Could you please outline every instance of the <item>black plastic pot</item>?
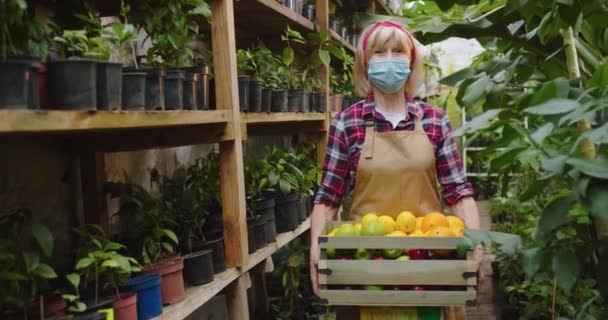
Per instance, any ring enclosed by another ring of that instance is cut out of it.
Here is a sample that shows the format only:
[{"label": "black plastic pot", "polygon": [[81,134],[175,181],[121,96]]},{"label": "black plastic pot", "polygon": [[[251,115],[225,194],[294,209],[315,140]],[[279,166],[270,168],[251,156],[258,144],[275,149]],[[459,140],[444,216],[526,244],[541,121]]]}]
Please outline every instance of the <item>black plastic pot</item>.
[{"label": "black plastic pot", "polygon": [[277,233],[276,226],[275,210],[274,210],[276,202],[272,197],[267,199],[258,199],[254,200],[254,214],[262,216],[265,223],[265,227],[266,241],[268,243],[275,241]]},{"label": "black plastic pot", "polygon": [[297,90],[289,90],[288,93],[288,111],[291,112],[296,112],[300,111],[302,100],[303,90],[299,89]]},{"label": "black plastic pot", "polygon": [[29,86],[30,66],[29,62],[11,61],[0,62],[0,109],[27,109],[29,102]]},{"label": "black plastic pot", "polygon": [[299,222],[299,216],[297,203],[298,199],[298,195],[294,193],[289,195],[281,197],[276,199],[275,213],[276,219],[277,231],[281,233],[293,230],[298,226]]},{"label": "black plastic pot", "polygon": [[213,281],[214,277],[214,272],[212,260],[212,250],[204,250],[192,254],[188,254],[183,257],[184,261],[184,268],[183,272],[185,280],[192,285],[202,285]]},{"label": "black plastic pot", "polygon": [[[28,84],[28,109],[40,109],[40,79],[41,63],[40,58],[36,57],[28,57],[22,56],[20,57],[12,57],[8,58],[8,62],[25,62],[29,64],[29,73]],[[2,107],[0,105],[0,110]]]},{"label": "black plastic pot", "polygon": [[204,242],[194,243],[192,250],[193,252],[205,250],[212,250],[213,265],[213,269],[215,273],[219,273],[226,270],[225,260],[224,237],[219,238],[214,240]]},{"label": "black plastic pot", "polygon": [[297,200],[298,218],[298,219],[300,223],[305,220],[306,220],[307,216],[306,210],[307,210],[306,206],[306,202],[304,198],[302,197],[301,197]]},{"label": "black plastic pot", "polygon": [[257,248],[256,249],[256,245],[255,228],[256,222],[259,218],[259,216],[254,216],[256,217],[248,217],[247,219],[248,239],[248,253],[251,254],[255,252]]},{"label": "black plastic pot", "polygon": [[304,4],[302,15],[308,19],[312,21],[315,21],[315,5],[310,4],[306,4],[305,6]]},{"label": "black plastic pot", "polygon": [[51,108],[65,110],[96,110],[97,105],[96,68],[96,62],[89,60],[80,59],[76,60],[60,60],[52,62],[48,64],[48,85],[49,103]]},{"label": "black plastic pot", "polygon": [[326,93],[324,92],[316,92],[315,95],[316,107],[316,111],[319,112],[323,113],[326,112],[327,107],[326,100]]},{"label": "black plastic pot", "polygon": [[164,69],[156,68],[147,68],[143,70],[147,72],[146,85],[146,110],[165,110],[165,75],[166,73]]},{"label": "black plastic pot", "polygon": [[217,108],[216,99],[216,90],[215,79],[210,78],[209,81],[209,109],[214,110],[218,109]]},{"label": "black plastic pot", "polygon": [[348,106],[349,108],[351,104],[351,100],[352,99],[344,97],[346,98],[343,98],[342,103],[342,110],[344,110],[348,108]]},{"label": "black plastic pot", "polygon": [[266,234],[266,220],[261,216],[257,216],[260,217],[256,220],[254,229],[256,249],[260,249],[264,247],[267,243]]},{"label": "black plastic pot", "polygon": [[188,110],[197,110],[198,106],[198,88],[199,74],[195,73],[185,72],[185,75],[183,85],[183,109]]},{"label": "black plastic pot", "polygon": [[309,97],[309,112],[317,112],[317,106],[316,95],[314,92],[310,92],[308,93]]},{"label": "black plastic pot", "polygon": [[287,107],[288,98],[287,91],[285,90],[273,90],[272,92],[271,107],[271,112],[287,112],[288,108]]},{"label": "black plastic pot", "polygon": [[249,88],[250,78],[247,76],[240,76],[239,75],[238,80],[239,103],[241,113],[242,112],[247,112],[249,109]]},{"label": "black plastic pot", "polygon": [[264,88],[262,91],[261,108],[260,112],[269,112],[271,111],[271,107],[272,95],[273,90],[271,89]]},{"label": "black plastic pot", "polygon": [[164,82],[165,106],[165,110],[183,110],[183,90],[184,74],[183,70],[175,69],[171,69],[167,71]]},{"label": "black plastic pot", "polygon": [[262,90],[263,88],[261,83],[256,81],[250,81],[249,88],[249,100],[248,111],[251,112],[259,112],[261,111],[262,103]]},{"label": "black plastic pot", "polygon": [[[197,105],[196,109],[201,110],[208,110],[210,107],[210,99],[209,92],[210,88],[209,83],[209,78],[210,68],[207,66],[203,66],[201,67],[193,67],[185,68],[186,74],[190,73],[198,75],[198,81],[196,84],[196,95]],[[184,96],[184,101],[186,98]]]},{"label": "black plastic pot", "polygon": [[303,91],[302,94],[300,108],[299,112],[303,112],[307,113],[310,112],[310,96],[309,92],[305,91]]},{"label": "black plastic pot", "polygon": [[122,103],[121,104],[122,96],[122,64],[118,63],[102,62],[97,62],[97,110],[120,110]]},{"label": "black plastic pot", "polygon": [[296,11],[296,0],[282,0],[284,5],[293,11]]},{"label": "black plastic pot", "polygon": [[146,103],[146,80],[147,74],[144,72],[128,72],[122,74],[122,109],[127,110],[144,110]]}]

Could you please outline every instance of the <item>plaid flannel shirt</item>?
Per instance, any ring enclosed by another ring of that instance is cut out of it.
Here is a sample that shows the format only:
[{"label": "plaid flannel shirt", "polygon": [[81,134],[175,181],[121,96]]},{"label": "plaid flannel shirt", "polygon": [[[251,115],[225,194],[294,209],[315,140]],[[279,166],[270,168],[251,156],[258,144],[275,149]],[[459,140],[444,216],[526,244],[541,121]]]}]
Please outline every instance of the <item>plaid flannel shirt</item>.
[{"label": "plaid flannel shirt", "polygon": [[332,121],[329,133],[327,150],[323,168],[323,179],[315,198],[315,203],[339,208],[345,195],[350,196],[354,188],[357,166],[365,137],[365,116],[372,114],[376,121],[376,132],[383,132],[398,130],[415,130],[413,116],[420,118],[422,126],[434,148],[436,161],[437,178],[441,186],[443,198],[448,205],[455,205],[461,198],[472,196],[474,192],[471,184],[466,180],[457,146],[451,134],[451,128],[448,116],[440,109],[419,101],[406,97],[407,110],[405,118],[393,129],[392,124],[376,111],[373,96],[358,102],[338,114]]}]

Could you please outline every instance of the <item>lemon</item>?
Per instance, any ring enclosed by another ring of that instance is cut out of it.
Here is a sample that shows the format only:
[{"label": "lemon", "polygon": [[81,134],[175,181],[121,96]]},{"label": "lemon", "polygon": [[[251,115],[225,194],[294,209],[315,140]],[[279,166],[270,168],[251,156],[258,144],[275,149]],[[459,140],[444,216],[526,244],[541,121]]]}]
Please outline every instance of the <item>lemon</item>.
[{"label": "lemon", "polygon": [[378,222],[381,222],[384,226],[384,228],[385,234],[393,233],[391,232],[395,231],[395,221],[392,217],[384,215],[383,215],[378,218]]},{"label": "lemon", "polygon": [[433,212],[426,214],[423,219],[421,229],[424,232],[426,232],[437,227],[449,227],[449,224],[447,218],[446,220],[446,216],[439,212]]},{"label": "lemon", "polygon": [[464,236],[464,229],[459,227],[452,227],[451,229],[453,234],[460,237]]},{"label": "lemon", "polygon": [[362,224],[361,223],[357,223],[356,225],[355,223],[355,227],[360,231],[362,227]]},{"label": "lemon", "polygon": [[409,233],[414,231],[416,227],[416,218],[414,214],[408,211],[403,211],[397,216],[396,225],[396,229],[406,233]]},{"label": "lemon", "polygon": [[454,229],[454,228],[458,227],[462,229],[464,229],[464,223],[459,217],[455,216],[447,216],[446,218],[448,222],[450,228]]},{"label": "lemon", "polygon": [[418,230],[422,230],[422,223],[424,218],[422,217],[416,217],[416,225],[415,229]]},{"label": "lemon", "polygon": [[364,215],[361,222],[363,225],[367,224],[371,222],[375,222],[378,221],[378,217],[376,214],[372,213],[367,213],[369,214]]},{"label": "lemon", "polygon": [[400,230],[396,230],[391,233],[387,234],[387,236],[393,236],[404,237],[408,235],[404,232]]},{"label": "lemon", "polygon": [[413,232],[409,234],[409,236],[420,237],[425,236],[425,234],[419,229],[414,230]]},{"label": "lemon", "polygon": [[453,232],[452,231],[449,227],[445,227],[439,226],[441,227],[437,227],[430,229],[431,230],[427,231],[427,235],[438,237],[449,237],[454,236]]}]

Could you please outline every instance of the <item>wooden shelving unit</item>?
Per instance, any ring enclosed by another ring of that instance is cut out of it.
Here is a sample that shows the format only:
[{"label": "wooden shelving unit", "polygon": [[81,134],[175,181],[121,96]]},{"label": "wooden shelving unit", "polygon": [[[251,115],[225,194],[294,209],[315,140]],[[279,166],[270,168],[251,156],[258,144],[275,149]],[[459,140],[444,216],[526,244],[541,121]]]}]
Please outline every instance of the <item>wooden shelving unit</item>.
[{"label": "wooden shelving unit", "polygon": [[349,50],[353,53],[355,52],[355,48],[340,35],[336,32],[335,31],[330,29],[330,32],[333,39],[338,41]]},{"label": "wooden shelving unit", "polygon": [[[217,275],[215,281],[205,286],[188,288],[186,301],[166,307],[160,319],[184,319],[222,290],[227,293],[230,320],[250,319],[247,303],[245,276],[276,251],[310,229],[310,218],[295,230],[278,236],[277,241],[251,255],[248,254],[244,179],[243,142],[248,136],[272,134],[315,133],[317,150],[320,159],[324,158],[329,121],[333,115],[329,110],[324,113],[240,113],[239,108],[236,54],[236,47],[244,47],[258,39],[275,39],[280,42],[280,36],[287,26],[304,33],[320,29],[329,29],[329,0],[316,0],[316,17],[314,23],[273,0],[209,0],[214,24],[200,23],[201,29],[211,34],[215,82],[223,85],[216,86],[216,110],[210,111],[41,111],[0,111],[0,139],[17,137],[29,139],[44,135],[57,135],[68,142],[66,150],[79,155],[82,202],[85,224],[98,224],[107,231],[111,231],[105,191],[105,153],[205,143],[219,143],[221,169],[221,187],[227,271]],[[325,84],[326,104],[329,107],[329,69],[322,67],[318,72]],[[107,12],[116,12],[119,1],[93,1]],[[354,48],[332,30],[331,35],[352,52]],[[373,4],[378,0],[368,0]]]},{"label": "wooden shelving unit", "polygon": [[186,289],[187,298],[180,303],[168,306],[163,309],[163,314],[154,320],[180,320],[185,318],[207,302],[234,281],[240,276],[246,273],[254,267],[268,258],[279,249],[295,239],[310,229],[310,218],[302,223],[299,227],[292,231],[283,233],[278,235],[276,241],[250,255],[248,264],[240,268],[231,268],[219,274],[216,274],[213,282],[202,286],[190,287]]}]

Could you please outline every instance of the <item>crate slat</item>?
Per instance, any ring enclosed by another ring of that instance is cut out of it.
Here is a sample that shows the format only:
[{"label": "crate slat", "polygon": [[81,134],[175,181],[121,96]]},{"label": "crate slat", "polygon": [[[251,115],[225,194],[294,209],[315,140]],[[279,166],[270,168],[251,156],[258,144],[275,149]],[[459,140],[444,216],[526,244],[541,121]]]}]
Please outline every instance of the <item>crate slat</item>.
[{"label": "crate slat", "polygon": [[476,285],[476,277],[463,278],[463,272],[475,272],[475,261],[459,260],[413,260],[407,261],[385,260],[319,260],[319,270],[329,269],[331,274],[319,274],[319,284],[364,285],[368,284],[387,285],[441,285],[472,286]]},{"label": "crate slat", "polygon": [[455,250],[463,237],[393,237],[379,236],[357,237],[349,237],[335,236],[331,237],[325,236],[319,236],[319,242],[320,248],[353,249],[361,248],[370,249],[446,249]]},{"label": "crate slat", "polygon": [[397,291],[385,290],[381,291],[367,290],[320,290],[320,297],[327,300],[330,305],[355,306],[447,306],[463,306],[467,304],[467,301],[475,301],[476,294],[475,291]]}]

